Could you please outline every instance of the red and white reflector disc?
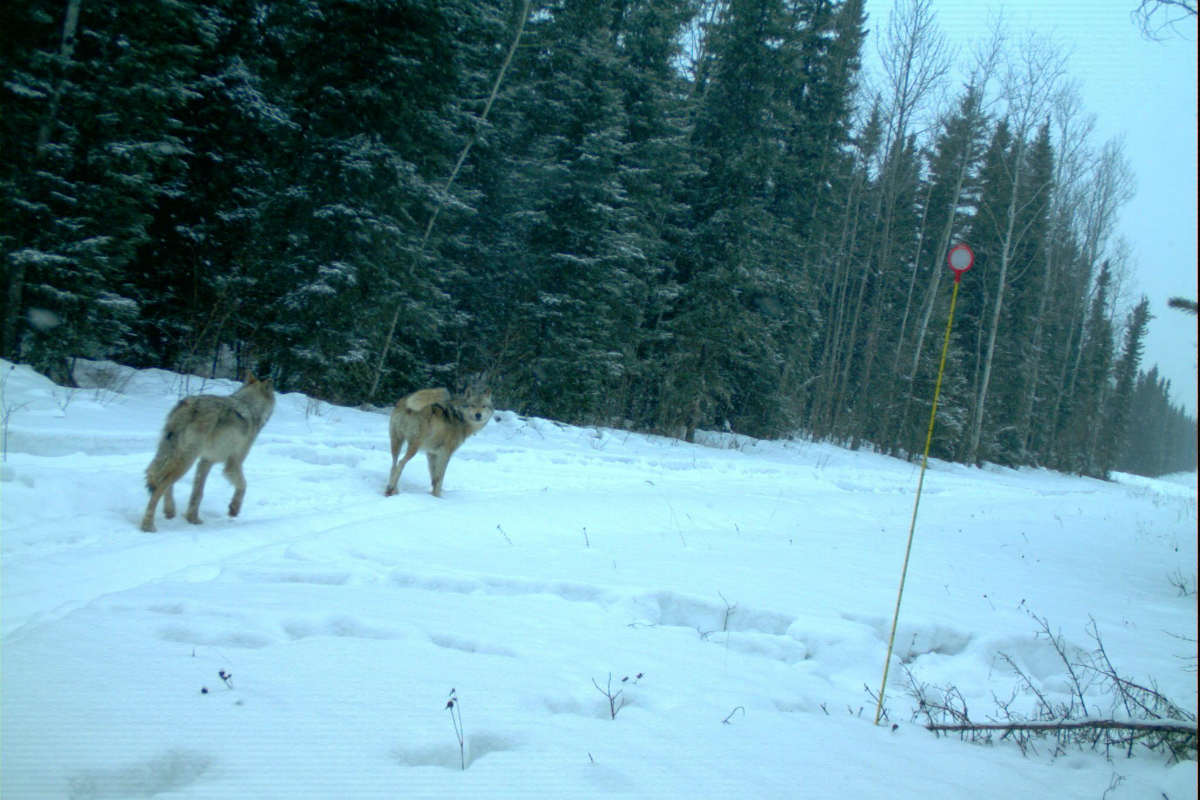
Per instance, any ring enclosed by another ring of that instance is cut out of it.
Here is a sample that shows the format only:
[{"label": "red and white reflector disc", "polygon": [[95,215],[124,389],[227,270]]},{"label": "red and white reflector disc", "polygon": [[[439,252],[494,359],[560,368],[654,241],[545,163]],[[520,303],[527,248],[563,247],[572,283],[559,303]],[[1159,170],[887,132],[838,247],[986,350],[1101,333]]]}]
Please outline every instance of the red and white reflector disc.
[{"label": "red and white reflector disc", "polygon": [[956,280],[961,277],[962,273],[970,269],[973,265],[975,257],[974,253],[969,246],[961,243],[950,249],[947,257],[947,261],[950,268],[956,275]]}]

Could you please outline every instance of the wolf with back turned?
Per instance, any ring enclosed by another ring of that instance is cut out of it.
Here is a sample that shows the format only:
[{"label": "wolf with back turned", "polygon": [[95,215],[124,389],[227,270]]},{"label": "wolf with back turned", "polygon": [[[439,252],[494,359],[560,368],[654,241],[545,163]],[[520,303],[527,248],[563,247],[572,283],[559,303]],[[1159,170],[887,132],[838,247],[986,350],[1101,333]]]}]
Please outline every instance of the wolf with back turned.
[{"label": "wolf with back turned", "polygon": [[169,519],[175,516],[173,486],[199,458],[186,516],[189,523],[200,524],[198,510],[208,472],[214,463],[225,462],[224,474],[236,488],[227,513],[232,517],[239,514],[246,488],[242,465],[256,437],[271,415],[275,402],[272,380],[259,381],[251,374],[244,385],[230,396],[197,395],[184,398],[169,412],[156,454],[146,471],[147,487],[151,494],[141,525],[142,531],[155,532],[155,510],[160,499],[165,497],[164,514]]},{"label": "wolf with back turned", "polygon": [[[491,393],[474,385],[461,394],[453,395],[445,388],[422,389],[402,398],[391,412],[389,424],[392,458],[392,467],[385,493],[389,497],[397,492],[397,484],[403,468],[420,450],[427,454],[433,496],[441,497],[444,474],[450,457],[468,437],[482,429],[492,417],[493,411]],[[400,450],[407,441],[408,447],[404,457],[400,458]]]}]

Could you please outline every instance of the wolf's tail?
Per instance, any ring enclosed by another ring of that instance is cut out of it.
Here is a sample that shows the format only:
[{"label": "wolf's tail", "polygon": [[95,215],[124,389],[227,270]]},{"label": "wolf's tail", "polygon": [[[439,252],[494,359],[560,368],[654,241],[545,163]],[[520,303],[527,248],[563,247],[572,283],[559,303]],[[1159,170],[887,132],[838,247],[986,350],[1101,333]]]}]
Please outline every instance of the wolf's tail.
[{"label": "wolf's tail", "polygon": [[148,491],[152,493],[167,480],[173,481],[178,479],[190,464],[183,450],[181,438],[192,415],[188,409],[189,399],[183,399],[169,414],[154,457],[146,470],[146,484]]},{"label": "wolf's tail", "polygon": [[431,388],[416,391],[404,398],[403,403],[408,412],[420,412],[432,406],[448,403],[451,398],[450,392],[444,388]]}]

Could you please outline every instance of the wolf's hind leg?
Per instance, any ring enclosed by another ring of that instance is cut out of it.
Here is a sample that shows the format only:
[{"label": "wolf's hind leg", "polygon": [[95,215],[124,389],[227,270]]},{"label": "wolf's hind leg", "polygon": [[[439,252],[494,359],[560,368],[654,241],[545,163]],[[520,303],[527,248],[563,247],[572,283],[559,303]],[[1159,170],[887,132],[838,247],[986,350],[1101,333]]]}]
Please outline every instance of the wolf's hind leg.
[{"label": "wolf's hind leg", "polygon": [[[145,532],[156,532],[156,527],[154,522],[154,518],[157,505],[164,492],[164,486],[160,486],[152,490],[150,499],[146,508],[141,525],[141,530]],[[166,484],[165,491],[169,492],[171,484]]]},{"label": "wolf's hind leg", "polygon": [[389,479],[385,489],[385,496],[390,496],[396,493],[396,486],[402,466],[398,467],[397,463],[401,449],[405,441],[404,437],[400,433],[397,429],[394,417],[389,422],[389,435],[392,458],[392,467],[389,475]]},{"label": "wolf's hind leg", "polygon": [[186,473],[195,458],[184,450],[174,454],[163,463],[156,459],[148,469],[147,483],[151,496],[140,528],[146,532],[155,532],[154,516],[159,500],[165,498],[164,513],[167,518],[172,518],[175,513],[173,490],[174,483]]},{"label": "wolf's hind leg", "polygon": [[193,490],[189,502],[186,518],[189,523],[200,525],[202,521],[199,517],[198,510],[203,494],[204,487],[207,476],[214,462],[201,457],[196,466]]},{"label": "wolf's hind leg", "polygon": [[229,517],[236,517],[240,511],[247,485],[242,468],[242,460],[235,457],[228,460],[224,468],[224,473],[228,480],[234,485],[235,489],[228,511]]},{"label": "wolf's hind leg", "polygon": [[176,507],[173,492],[174,482],[167,484],[163,496],[164,510],[163,508],[164,517],[168,519],[174,518],[176,511]]},{"label": "wolf's hind leg", "polygon": [[410,441],[408,449],[403,458],[398,461],[396,459],[396,454],[398,454],[399,444],[396,444],[393,449],[394,454],[393,459],[393,465],[390,474],[388,484],[385,490],[385,496],[390,496],[396,494],[398,481],[405,466],[416,454],[419,450],[419,444],[415,441]]}]

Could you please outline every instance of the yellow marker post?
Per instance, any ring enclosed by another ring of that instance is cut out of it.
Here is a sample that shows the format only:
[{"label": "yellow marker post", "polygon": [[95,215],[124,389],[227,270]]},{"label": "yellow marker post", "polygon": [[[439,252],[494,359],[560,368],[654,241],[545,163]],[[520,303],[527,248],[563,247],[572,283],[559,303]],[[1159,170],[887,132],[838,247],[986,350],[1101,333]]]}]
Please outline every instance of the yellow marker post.
[{"label": "yellow marker post", "polygon": [[974,254],[969,246],[959,243],[948,252],[947,261],[955,276],[950,308],[933,400],[917,488],[893,619],[890,633],[880,689],[878,695],[874,722],[878,726],[882,713],[884,697],[897,627],[905,582],[914,536],[917,515],[934,427],[938,401],[948,350],[957,296],[962,275],[974,264]]}]

